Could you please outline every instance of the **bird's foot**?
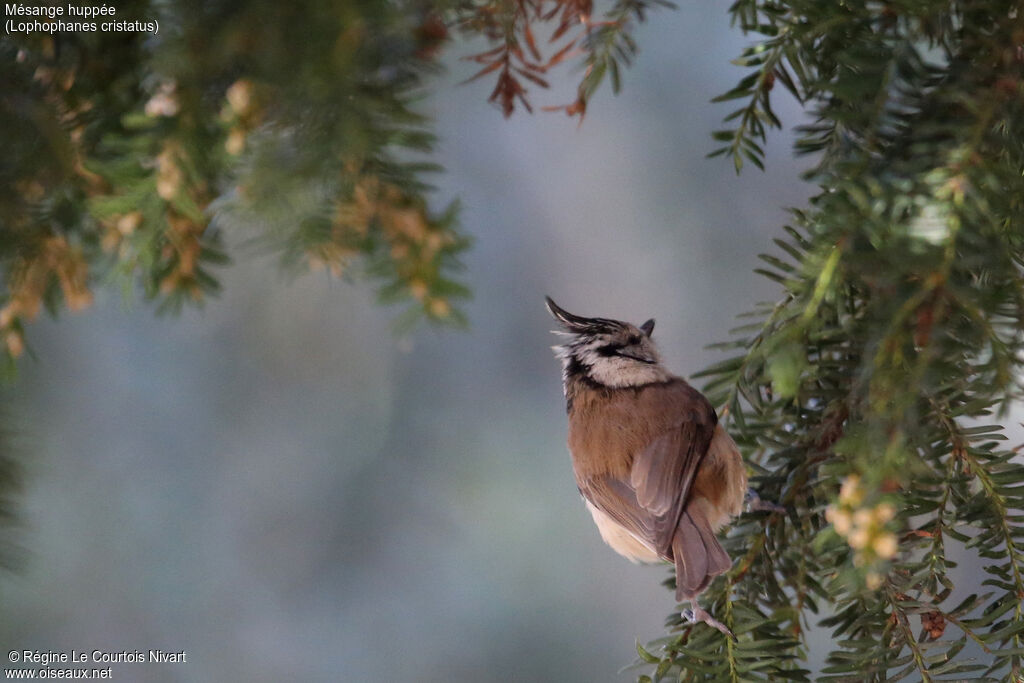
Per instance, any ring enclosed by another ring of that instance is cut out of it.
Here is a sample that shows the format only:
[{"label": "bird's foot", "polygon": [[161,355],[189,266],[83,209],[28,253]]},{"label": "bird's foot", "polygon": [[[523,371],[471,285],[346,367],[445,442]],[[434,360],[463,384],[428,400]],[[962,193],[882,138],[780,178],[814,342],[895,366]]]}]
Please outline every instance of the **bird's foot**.
[{"label": "bird's foot", "polygon": [[748,511],[786,512],[786,508],[773,502],[762,500],[758,494],[752,488],[748,488],[746,496],[746,503]]},{"label": "bird's foot", "polygon": [[702,608],[694,601],[691,608],[684,609],[681,614],[684,620],[691,624],[704,623],[718,630],[730,638],[735,638],[730,629],[716,619],[708,612]]}]

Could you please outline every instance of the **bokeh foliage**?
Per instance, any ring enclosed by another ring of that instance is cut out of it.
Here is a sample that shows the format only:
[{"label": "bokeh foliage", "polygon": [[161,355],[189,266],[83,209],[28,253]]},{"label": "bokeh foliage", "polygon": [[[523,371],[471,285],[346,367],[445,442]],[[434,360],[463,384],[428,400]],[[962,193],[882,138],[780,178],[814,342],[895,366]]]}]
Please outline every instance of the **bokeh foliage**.
[{"label": "bokeh foliage", "polygon": [[[417,103],[428,93],[451,26],[468,39],[479,35],[496,46],[474,58],[499,79],[491,99],[510,114],[516,102],[529,106],[523,80],[547,88],[546,71],[561,63],[582,63],[585,71],[569,113],[583,117],[588,99],[607,77],[618,90],[621,69],[637,51],[630,31],[650,7],[669,4],[664,0],[616,0],[599,13],[590,0],[427,0],[275,3],[264,0],[181,1],[127,0],[116,6],[118,20],[159,21],[159,32],[42,32],[6,37],[0,46],[0,128],[6,152],[0,164],[0,341],[9,362],[25,350],[25,326],[42,308],[79,310],[90,306],[96,284],[115,279],[129,293],[137,287],[163,311],[201,302],[218,291],[218,271],[227,261],[225,229],[280,255],[285,266],[375,280],[383,302],[410,302],[400,321],[464,322],[458,303],[470,293],[458,275],[460,254],[470,241],[457,222],[457,205],[431,207],[429,177],[440,169],[430,156],[435,139]],[[530,28],[534,22],[553,24],[553,34],[540,39]]]},{"label": "bokeh foliage", "polygon": [[[737,0],[730,10],[740,28],[759,37],[736,62],[749,72],[722,100],[742,105],[726,117],[733,127],[713,135],[723,145],[713,153],[762,166],[765,131],[780,124],[770,105],[780,83],[807,108],[814,121],[800,128],[796,151],[817,155],[807,177],[821,188],[809,207],[796,211],[760,273],[782,287],[782,299],[760,306],[721,348],[736,354],[700,374],[713,401],[727,410],[724,420],[749,457],[760,493],[785,505],[786,513],[749,513],[731,530],[726,547],[738,561],[705,595],[709,608],[735,632],[736,640],[670,616],[670,635],[638,650],[653,670],[640,680],[810,680],[804,634],[814,622],[831,630],[834,645],[818,680],[1019,680],[1024,670],[1024,474],[1016,449],[1007,448],[1001,419],[1019,398],[1024,320],[1024,16],[1018,3],[1002,0],[969,3],[923,0],[886,3]],[[951,554],[977,558],[986,573],[955,587]]]},{"label": "bokeh foliage", "polygon": [[[375,282],[381,302],[406,304],[397,326],[405,328],[424,318],[439,323],[464,323],[460,303],[470,295],[458,259],[471,240],[458,223],[458,203],[435,207],[429,180],[441,170],[431,157],[436,138],[420,104],[435,84],[439,56],[453,27],[463,36],[499,42],[505,55],[535,53],[548,39],[534,38],[527,20],[557,20],[567,34],[547,63],[527,72],[544,87],[543,73],[558,64],[583,62],[586,71],[572,112],[582,116],[586,102],[608,73],[617,90],[620,64],[637,52],[630,31],[649,5],[665,4],[664,0],[615,0],[603,19],[591,19],[592,1],[365,0],[277,2],[262,0],[124,0],[114,4],[118,21],[159,21],[159,32],[45,32],[4,36],[0,43],[0,360],[7,378],[30,346],[29,323],[41,314],[88,309],[99,286],[119,286],[128,298],[139,292],[160,311],[178,312],[185,305],[200,305],[219,290],[229,242],[276,254],[289,272],[324,271],[335,277]],[[0,531],[8,530],[22,471],[0,442]],[[8,559],[6,537],[0,540],[0,562]],[[505,86],[518,81],[510,69]]]},{"label": "bokeh foliage", "polygon": [[531,113],[534,107],[528,90],[534,86],[549,88],[547,73],[562,63],[580,62],[583,71],[573,101],[567,104],[544,106],[545,111],[560,111],[583,120],[590,99],[606,79],[610,80],[613,92],[618,93],[621,87],[622,70],[631,64],[639,49],[633,33],[637,23],[644,21],[651,9],[675,7],[669,0],[615,0],[598,9],[593,0],[471,0],[455,5],[456,24],[466,35],[484,35],[490,47],[482,52],[464,57],[481,65],[480,69],[470,80],[491,76],[496,82],[487,101],[497,106],[506,118],[512,115],[518,104]]},{"label": "bokeh foliage", "polygon": [[469,242],[456,228],[455,205],[435,211],[428,200],[429,174],[437,169],[428,156],[434,141],[428,121],[416,110],[446,31],[432,7],[425,3],[342,2],[152,2],[128,0],[117,5],[118,19],[159,19],[160,32],[37,33],[5,38],[0,45],[0,121],[5,151],[0,167],[0,263],[3,275],[1,332],[8,355],[17,357],[24,349],[24,326],[42,307],[80,309],[90,305],[96,284],[113,278],[171,310],[204,299],[218,290],[218,268],[227,261],[222,234],[227,227],[278,252],[288,265],[375,278],[384,300],[411,300],[411,312],[441,321],[460,320],[456,304],[468,291],[457,279],[458,255]]}]

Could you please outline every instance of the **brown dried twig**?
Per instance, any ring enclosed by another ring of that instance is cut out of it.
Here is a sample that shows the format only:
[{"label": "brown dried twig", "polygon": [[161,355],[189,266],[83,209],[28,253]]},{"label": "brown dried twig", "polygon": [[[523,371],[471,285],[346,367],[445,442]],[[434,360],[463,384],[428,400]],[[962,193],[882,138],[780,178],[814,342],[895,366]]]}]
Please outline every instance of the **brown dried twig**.
[{"label": "brown dried twig", "polygon": [[[497,105],[507,119],[514,112],[517,102],[532,113],[526,82],[548,89],[547,72],[554,67],[577,56],[583,56],[586,67],[574,101],[567,105],[542,108],[547,111],[561,110],[572,116],[584,116],[588,100],[607,74],[611,75],[614,91],[619,90],[619,63],[628,64],[637,48],[629,33],[633,19],[643,20],[645,11],[652,5],[672,6],[665,0],[617,0],[601,21],[592,20],[594,0],[493,0],[464,10],[458,23],[463,32],[481,34],[497,46],[463,59],[483,65],[466,83],[497,73],[497,82],[487,101]],[[545,57],[536,37],[535,27],[552,27],[548,41],[552,51],[550,57]]]}]

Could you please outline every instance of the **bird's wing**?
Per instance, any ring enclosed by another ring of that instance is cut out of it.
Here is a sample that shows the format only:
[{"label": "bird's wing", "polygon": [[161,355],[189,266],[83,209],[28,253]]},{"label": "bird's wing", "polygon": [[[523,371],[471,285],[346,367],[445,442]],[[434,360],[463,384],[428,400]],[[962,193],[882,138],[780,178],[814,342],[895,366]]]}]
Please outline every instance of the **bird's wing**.
[{"label": "bird's wing", "polygon": [[707,451],[715,429],[716,418],[710,406],[699,405],[700,409],[684,411],[685,419],[655,437],[634,456],[628,479],[605,474],[587,477],[578,481],[581,494],[594,505],[651,547],[662,557],[670,560],[673,540],[683,514],[697,470]]}]

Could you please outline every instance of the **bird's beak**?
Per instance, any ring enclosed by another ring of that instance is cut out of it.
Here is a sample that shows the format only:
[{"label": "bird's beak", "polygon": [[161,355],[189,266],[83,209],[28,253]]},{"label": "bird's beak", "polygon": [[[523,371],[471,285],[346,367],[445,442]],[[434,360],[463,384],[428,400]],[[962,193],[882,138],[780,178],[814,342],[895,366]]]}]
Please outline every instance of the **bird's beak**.
[{"label": "bird's beak", "polygon": [[558,306],[548,295],[545,299],[548,310],[554,318],[568,330],[576,332],[581,332],[593,326],[594,320],[572,314]]},{"label": "bird's beak", "polygon": [[641,325],[639,329],[649,338],[653,332],[655,321],[653,318],[648,320]]}]

